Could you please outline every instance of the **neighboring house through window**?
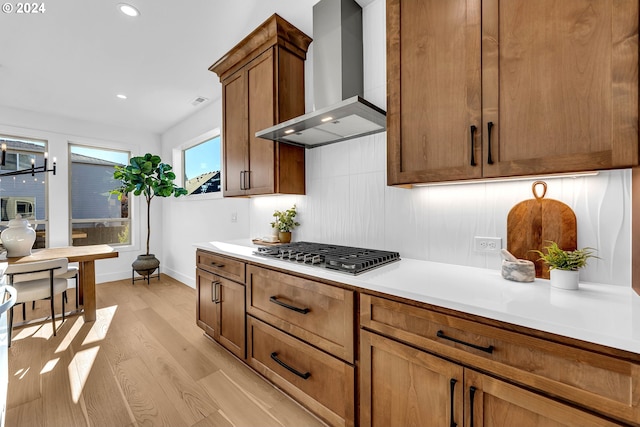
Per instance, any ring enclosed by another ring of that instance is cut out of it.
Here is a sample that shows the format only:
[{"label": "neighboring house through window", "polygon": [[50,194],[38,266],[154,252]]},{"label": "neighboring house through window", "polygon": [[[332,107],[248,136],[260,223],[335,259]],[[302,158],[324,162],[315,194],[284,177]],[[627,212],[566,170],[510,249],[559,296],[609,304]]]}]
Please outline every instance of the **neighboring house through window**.
[{"label": "neighboring house through window", "polygon": [[129,158],[128,152],[76,145],[70,145],[70,154],[71,172],[70,183],[71,241],[73,246],[83,246],[97,244],[126,245],[131,244],[130,230],[131,226],[128,198],[124,196],[120,201],[117,196],[109,192],[118,187],[120,183],[113,178],[114,166],[128,164]]},{"label": "neighboring house through window", "polygon": [[183,150],[183,169],[184,173],[183,182],[188,195],[204,194],[209,193],[220,193],[221,189],[221,167],[220,156],[221,152],[220,143],[220,136],[218,132],[216,136],[210,137],[191,146]]}]

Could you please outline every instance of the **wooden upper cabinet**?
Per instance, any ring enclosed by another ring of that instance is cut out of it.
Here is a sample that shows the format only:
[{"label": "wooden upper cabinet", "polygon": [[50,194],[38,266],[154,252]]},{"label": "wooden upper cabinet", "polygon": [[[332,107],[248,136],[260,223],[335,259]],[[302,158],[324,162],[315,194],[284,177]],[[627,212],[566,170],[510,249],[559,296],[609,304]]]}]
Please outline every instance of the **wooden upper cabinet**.
[{"label": "wooden upper cabinet", "polygon": [[276,14],[266,21],[208,69],[219,76],[222,83],[223,111],[223,154],[224,176],[223,191],[225,196],[242,196],[279,193],[290,194],[305,194],[304,148],[284,144],[255,137],[255,132],[304,114],[304,62],[311,39],[299,30]]},{"label": "wooden upper cabinet", "polygon": [[388,148],[388,184],[396,185],[493,177],[503,177],[630,167],[638,164],[638,0],[544,0],[533,2],[526,0],[443,0],[413,1],[387,0]]},{"label": "wooden upper cabinet", "polygon": [[480,135],[481,120],[480,23],[480,5],[478,0],[439,0],[411,1],[387,0],[387,71],[388,103],[387,110],[388,184],[404,184],[482,177]]}]

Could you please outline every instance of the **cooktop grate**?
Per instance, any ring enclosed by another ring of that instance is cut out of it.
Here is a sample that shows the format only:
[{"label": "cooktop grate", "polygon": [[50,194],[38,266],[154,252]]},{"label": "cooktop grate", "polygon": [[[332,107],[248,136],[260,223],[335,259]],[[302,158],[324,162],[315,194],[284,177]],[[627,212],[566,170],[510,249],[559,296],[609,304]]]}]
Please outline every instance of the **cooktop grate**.
[{"label": "cooktop grate", "polygon": [[295,243],[264,247],[260,247],[254,253],[261,256],[320,267],[352,274],[358,274],[389,263],[400,260],[399,252],[395,252],[327,244],[308,242],[293,242]]}]

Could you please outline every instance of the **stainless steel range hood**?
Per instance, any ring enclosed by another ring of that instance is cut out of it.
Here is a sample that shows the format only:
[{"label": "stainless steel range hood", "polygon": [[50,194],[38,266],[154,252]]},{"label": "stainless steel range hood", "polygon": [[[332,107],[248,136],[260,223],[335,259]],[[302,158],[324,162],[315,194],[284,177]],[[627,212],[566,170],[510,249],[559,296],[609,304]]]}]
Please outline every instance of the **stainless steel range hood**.
[{"label": "stainless steel range hood", "polygon": [[322,0],[313,6],[313,70],[315,111],[279,124],[256,133],[256,137],[304,146],[310,148],[381,132],[386,130],[386,115],[385,111],[362,98],[363,89],[362,30],[362,8],[353,0]]}]

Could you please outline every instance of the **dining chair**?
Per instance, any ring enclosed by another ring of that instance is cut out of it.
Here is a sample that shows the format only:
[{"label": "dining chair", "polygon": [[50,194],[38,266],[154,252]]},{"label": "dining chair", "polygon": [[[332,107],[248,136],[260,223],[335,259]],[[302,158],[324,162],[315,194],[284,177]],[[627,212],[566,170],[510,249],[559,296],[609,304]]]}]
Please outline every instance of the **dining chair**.
[{"label": "dining chair", "polygon": [[[69,265],[66,273],[58,275],[58,277],[64,278],[68,280],[70,279],[74,279],[75,289],[75,301],[76,311],[79,307],[79,268],[76,266]],[[65,290],[64,295],[63,293],[65,302],[68,302],[67,293]],[[69,285],[66,289],[70,289]]]},{"label": "dining chair", "polygon": [[[23,317],[24,315],[24,303],[30,301],[50,299],[51,311],[51,317],[54,336],[56,335],[54,300],[54,296],[65,292],[68,286],[66,278],[62,277],[68,270],[68,262],[67,258],[58,258],[52,260],[31,262],[27,263],[11,264],[6,268],[5,275],[8,277],[9,285],[14,287],[17,291],[16,304],[23,303]],[[9,337],[9,347],[11,344],[11,339],[14,311],[12,306],[9,313],[9,325],[8,329]],[[63,295],[62,300],[62,317],[63,323],[65,318],[65,303]]]}]

